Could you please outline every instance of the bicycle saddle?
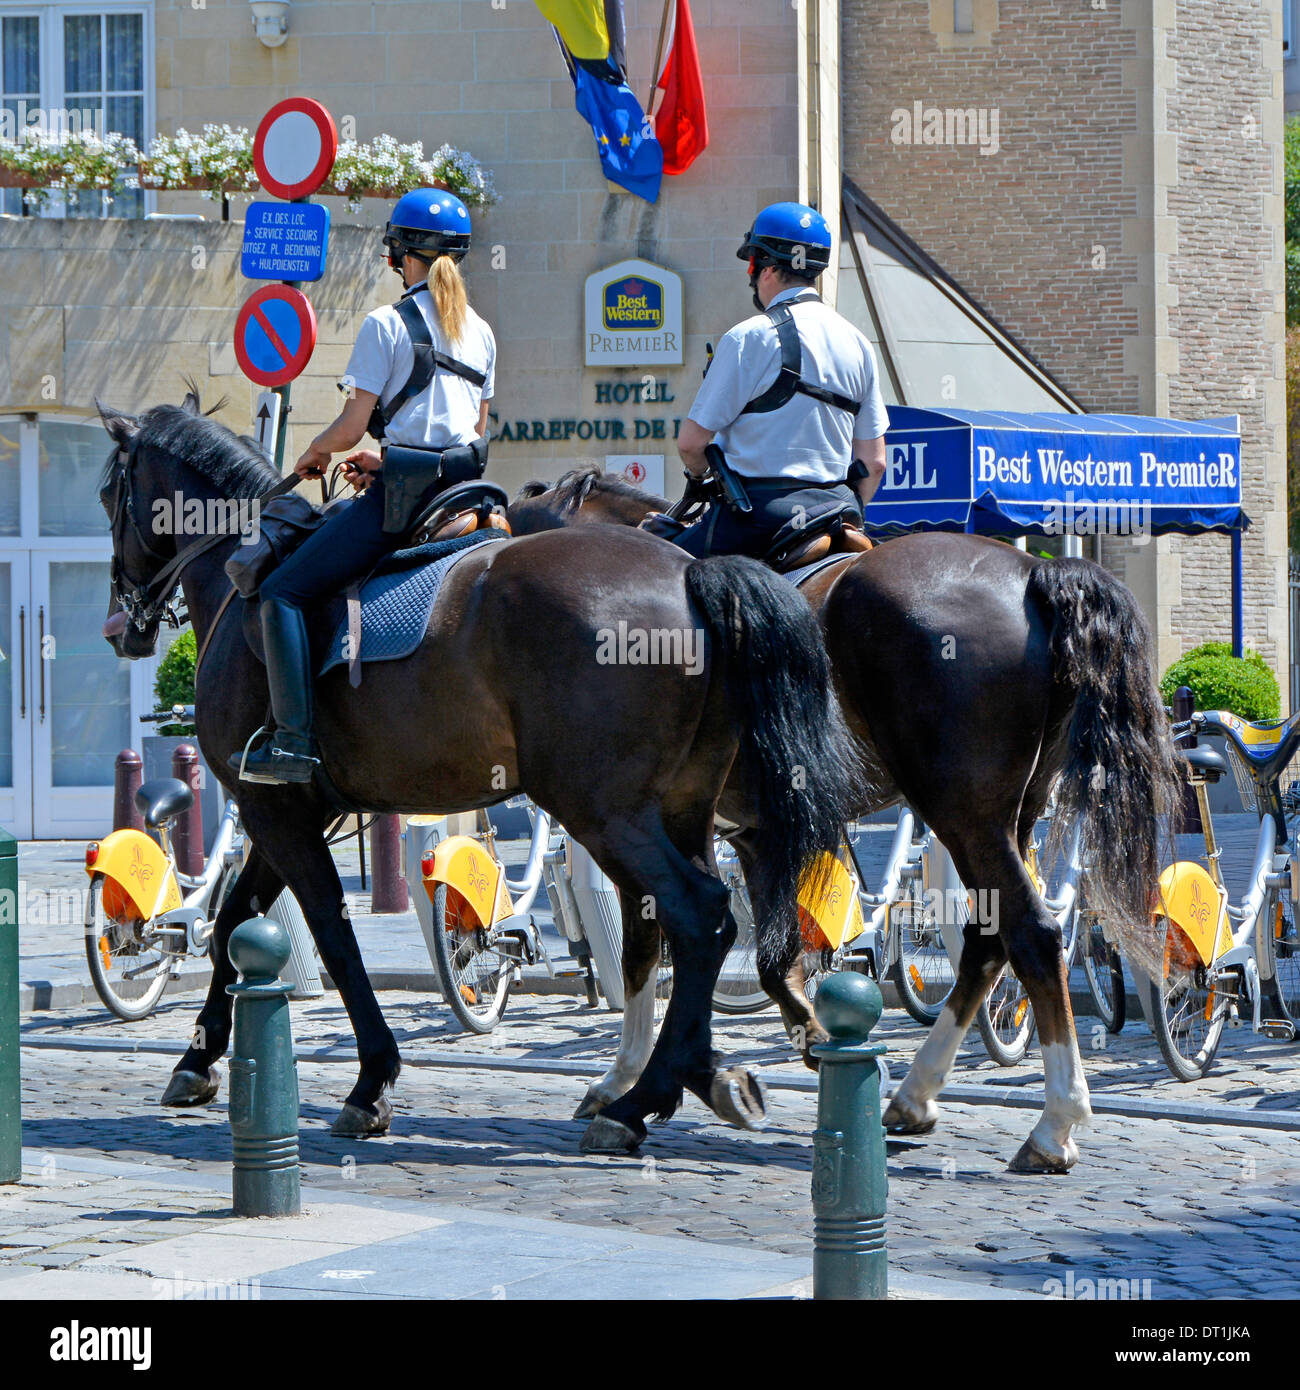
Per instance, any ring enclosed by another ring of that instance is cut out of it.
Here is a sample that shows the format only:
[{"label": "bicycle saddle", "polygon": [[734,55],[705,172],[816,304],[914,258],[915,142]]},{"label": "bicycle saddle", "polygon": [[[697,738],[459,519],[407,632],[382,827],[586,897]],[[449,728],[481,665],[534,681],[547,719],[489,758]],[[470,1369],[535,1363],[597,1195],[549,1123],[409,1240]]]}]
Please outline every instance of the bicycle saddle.
[{"label": "bicycle saddle", "polygon": [[179,779],[167,777],[154,779],[144,783],[135,793],[135,802],[143,817],[146,825],[151,828],[158,828],[186,810],[193,804],[194,796],[192,789]]},{"label": "bicycle saddle", "polygon": [[1193,770],[1207,782],[1216,782],[1229,772],[1229,766],[1222,755],[1210,745],[1203,745],[1191,748],[1175,748],[1176,755],[1185,762],[1189,769]]}]

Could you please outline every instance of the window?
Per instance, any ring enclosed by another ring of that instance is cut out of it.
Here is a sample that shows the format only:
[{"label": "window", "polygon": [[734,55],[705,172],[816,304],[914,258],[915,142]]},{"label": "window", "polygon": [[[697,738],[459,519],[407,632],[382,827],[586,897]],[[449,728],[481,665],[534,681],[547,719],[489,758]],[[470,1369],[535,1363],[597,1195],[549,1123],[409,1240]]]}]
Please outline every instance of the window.
[{"label": "window", "polygon": [[953,9],[954,33],[974,33],[973,0],[953,0]]},{"label": "window", "polygon": [[[151,12],[140,5],[101,0],[99,4],[37,7],[0,2],[0,100],[3,108],[4,134],[13,137],[32,125],[50,133],[83,130],[127,135],[142,147],[152,132],[152,61]],[[142,217],[147,195],[139,190],[122,190],[110,201],[106,193],[86,191],[51,198],[47,208],[53,214],[79,217]],[[0,211],[21,212],[21,191],[3,190]]]},{"label": "window", "polygon": [[1284,60],[1295,57],[1292,38],[1293,30],[1295,0],[1283,0],[1283,37],[1282,44]]},{"label": "window", "polygon": [[[6,118],[0,132],[12,140],[23,127],[29,111],[40,107],[40,20],[37,15],[4,15],[0,19],[0,47],[3,51],[0,66],[0,110]],[[22,191],[18,189],[0,189],[0,212],[20,214]]]}]

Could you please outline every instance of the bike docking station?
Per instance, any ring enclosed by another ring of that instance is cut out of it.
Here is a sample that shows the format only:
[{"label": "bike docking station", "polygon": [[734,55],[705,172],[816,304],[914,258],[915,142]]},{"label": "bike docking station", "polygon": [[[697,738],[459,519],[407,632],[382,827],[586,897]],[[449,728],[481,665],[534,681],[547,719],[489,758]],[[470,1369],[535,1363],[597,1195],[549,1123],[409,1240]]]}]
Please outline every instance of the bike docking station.
[{"label": "bike docking station", "polygon": [[818,989],[814,1006],[817,1019],[832,1039],[811,1049],[818,1062],[818,1095],[811,1189],[814,1212],[813,1299],[840,1300],[885,1299],[888,1291],[886,1224],[887,1172],[878,1060],[887,1048],[867,1041],[883,1010],[883,998],[876,981],[860,973],[845,971],[831,975]]},{"label": "bike docking station", "polygon": [[235,1216],[281,1217],[300,1214],[299,1126],[299,1091],[288,999],[292,988],[278,977],[292,954],[289,933],[278,921],[257,916],[236,927],[229,941],[229,957],[242,978],[226,990],[233,998],[233,1034],[229,1079],[229,1115],[233,1146],[232,1198]]}]

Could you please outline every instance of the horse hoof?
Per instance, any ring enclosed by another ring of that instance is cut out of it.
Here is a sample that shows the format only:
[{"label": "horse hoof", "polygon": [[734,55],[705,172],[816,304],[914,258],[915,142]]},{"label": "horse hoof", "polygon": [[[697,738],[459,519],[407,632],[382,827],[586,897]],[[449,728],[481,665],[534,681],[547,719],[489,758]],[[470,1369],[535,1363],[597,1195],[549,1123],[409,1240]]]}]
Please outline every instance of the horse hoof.
[{"label": "horse hoof", "polygon": [[736,1067],[715,1075],[710,1088],[710,1108],[721,1118],[738,1128],[755,1131],[763,1129],[767,1122],[765,1091],[760,1080],[744,1068]]},{"label": "horse hoof", "polygon": [[598,1115],[603,1108],[610,1103],[612,1098],[601,1097],[593,1091],[589,1091],[573,1113],[573,1119],[590,1119]]},{"label": "horse hoof", "polygon": [[1036,1174],[1059,1175],[1066,1173],[1078,1159],[1077,1150],[1071,1153],[1072,1144],[1067,1147],[1066,1157],[1058,1157],[1044,1153],[1034,1145],[1032,1139],[1026,1140],[1008,1166],[1008,1171],[1023,1174]]},{"label": "horse hoof", "polygon": [[642,1141],[632,1128],[608,1116],[597,1114],[590,1122],[580,1141],[580,1151],[584,1153],[628,1154],[635,1153]]},{"label": "horse hoof", "polygon": [[181,1108],[202,1106],[212,1101],[218,1095],[220,1078],[214,1065],[207,1075],[187,1070],[177,1070],[173,1072],[160,1102],[163,1106]]},{"label": "horse hoof", "polygon": [[331,1128],[331,1134],[336,1137],[359,1138],[380,1136],[388,1132],[394,1107],[382,1094],[375,1104],[373,1114],[365,1108],[347,1102]]},{"label": "horse hoof", "polygon": [[909,1113],[895,1100],[889,1105],[883,1120],[883,1127],[889,1134],[906,1135],[922,1135],[930,1133],[936,1128],[938,1121],[938,1107],[934,1107],[933,1113],[924,1114],[919,1117]]}]

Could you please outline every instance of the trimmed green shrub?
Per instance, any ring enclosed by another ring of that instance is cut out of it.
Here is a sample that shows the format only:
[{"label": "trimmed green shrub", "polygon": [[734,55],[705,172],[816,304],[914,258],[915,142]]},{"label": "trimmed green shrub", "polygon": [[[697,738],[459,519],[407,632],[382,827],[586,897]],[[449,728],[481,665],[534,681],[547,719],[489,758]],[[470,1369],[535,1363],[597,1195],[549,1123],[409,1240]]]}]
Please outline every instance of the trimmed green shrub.
[{"label": "trimmed green shrub", "polygon": [[[154,685],[155,701],[155,713],[168,712],[174,704],[192,705],[195,699],[195,673],[197,652],[195,635],[192,629],[184,632],[175,640],[160,663]],[[192,723],[159,725],[158,733],[169,736],[191,736],[196,732]]]},{"label": "trimmed green shrub", "polygon": [[1165,704],[1171,704],[1177,687],[1185,685],[1191,689],[1196,710],[1225,710],[1254,722],[1278,718],[1280,711],[1280,690],[1275,676],[1258,652],[1247,648],[1243,658],[1234,658],[1230,644],[1222,642],[1206,642],[1188,652],[1169,667],[1160,683],[1160,692]]}]

